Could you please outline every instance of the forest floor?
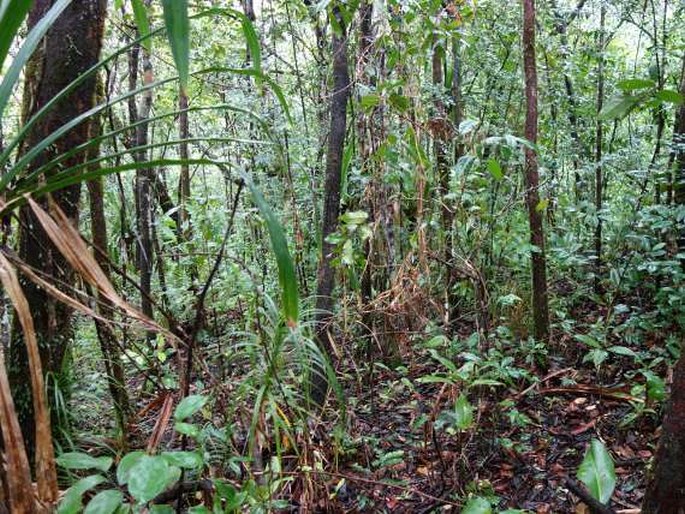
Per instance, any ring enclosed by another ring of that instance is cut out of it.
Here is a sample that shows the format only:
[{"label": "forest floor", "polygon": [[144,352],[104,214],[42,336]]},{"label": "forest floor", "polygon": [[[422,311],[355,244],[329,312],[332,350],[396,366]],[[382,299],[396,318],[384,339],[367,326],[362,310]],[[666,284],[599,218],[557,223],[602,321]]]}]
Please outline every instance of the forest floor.
[{"label": "forest floor", "polygon": [[[457,395],[455,389],[426,384],[411,390],[403,386],[405,378],[420,377],[425,371],[415,369],[402,376],[390,371],[374,378],[374,389],[358,399],[349,433],[360,442],[360,456],[342,466],[340,472],[350,485],[338,506],[342,512],[428,512],[455,509],[457,498],[467,498],[470,494],[498,499],[500,508],[517,508],[542,514],[583,512],[580,500],[569,491],[565,481],[567,476],[575,478],[576,471],[592,438],[600,438],[614,455],[618,484],[611,502],[617,512],[638,512],[644,489],[645,470],[656,442],[654,415],[643,417],[622,428],[621,423],[634,409],[616,387],[603,392],[590,378],[566,368],[551,373],[535,387],[509,395],[512,405],[507,410],[493,395],[482,392],[475,416],[477,425],[465,433],[448,433],[430,427],[431,420],[441,408],[449,408]],[[389,465],[383,465],[383,456],[395,457]],[[563,385],[568,377],[577,383],[572,386]],[[395,483],[397,487],[386,487],[383,482]]]},{"label": "forest floor", "polygon": [[[317,431],[322,434],[317,450],[327,464],[318,482],[322,498],[314,500],[314,512],[378,512],[399,513],[458,512],[471,496],[485,497],[501,509],[520,509],[536,513],[589,513],[569,487],[567,478],[573,479],[591,440],[597,438],[607,446],[615,462],[617,482],[611,505],[617,514],[638,513],[645,486],[646,471],[658,439],[660,408],[645,403],[643,367],[637,359],[614,355],[599,368],[584,360],[588,349],[571,336],[563,335],[556,341],[564,350],[542,370],[527,357],[524,343],[491,349],[489,360],[479,362],[475,381],[460,380],[445,367],[449,359],[458,370],[475,355],[467,351],[441,348],[439,352],[450,355],[444,362],[436,361],[437,349],[419,342],[411,347],[399,367],[357,364],[339,370],[347,413],[344,434],[336,443],[332,435],[339,427],[325,415]],[[91,350],[80,357],[78,381],[83,383],[71,401],[80,407],[80,429],[91,434],[110,432],[113,421],[105,415],[107,395]],[[139,405],[147,413],[137,424],[143,444],[157,422],[162,397],[147,396]],[[461,395],[468,398],[471,420],[466,428],[457,428],[452,414]],[[171,450],[178,442],[170,425],[160,444]],[[294,488],[282,498],[297,505],[301,501]],[[131,389],[142,391],[142,377],[132,377]],[[667,368],[664,361],[655,372],[664,377]],[[240,383],[241,376],[225,377],[227,382]],[[331,414],[339,410],[339,403],[330,402]],[[81,445],[91,446],[92,440],[81,439]],[[663,341],[652,341],[653,347],[663,347]],[[634,389],[636,384],[643,387],[641,396]]]}]

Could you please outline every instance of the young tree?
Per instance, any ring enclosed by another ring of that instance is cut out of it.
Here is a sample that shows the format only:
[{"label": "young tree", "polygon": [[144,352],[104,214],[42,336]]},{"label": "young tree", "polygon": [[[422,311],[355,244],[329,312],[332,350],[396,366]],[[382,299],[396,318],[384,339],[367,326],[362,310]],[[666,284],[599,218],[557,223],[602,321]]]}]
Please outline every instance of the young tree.
[{"label": "young tree", "polygon": [[[539,177],[537,155],[534,149],[525,147],[525,170],[526,202],[528,209],[530,232],[530,240],[535,249],[531,252],[532,268],[532,296],[535,338],[541,341],[547,341],[549,334],[549,323],[544,230],[542,213],[538,207],[540,202],[539,191]],[[522,37],[523,49],[526,104],[525,138],[533,145],[537,142],[538,111],[537,106],[537,78],[535,44],[535,0],[523,0],[523,32]]]},{"label": "young tree", "polygon": [[[329,339],[327,323],[331,318],[334,299],[332,295],[335,284],[335,271],[332,264],[334,245],[329,240],[329,236],[337,230],[340,207],[340,188],[343,154],[347,121],[347,106],[350,84],[348,65],[347,32],[339,6],[335,5],[332,10],[337,27],[332,31],[333,87],[330,97],[330,129],[329,133],[324,186],[324,200],[322,226],[322,237],[317,278],[316,320],[318,324],[316,332],[316,339],[319,346],[328,356],[333,357],[333,346]],[[328,385],[322,370],[318,370],[313,379],[312,399],[318,404],[323,403]]]},{"label": "young tree", "polygon": [[[22,118],[25,123],[70,83],[98,62],[101,48],[107,2],[103,0],[74,0],[55,22],[34,54],[26,71]],[[37,285],[27,281],[22,284],[34,322],[44,373],[60,373],[70,336],[71,308],[55,300]],[[62,255],[54,246],[31,210],[25,206],[20,213],[18,256],[26,263],[67,289],[73,284],[74,274]],[[36,123],[24,142],[21,151],[25,152],[63,125],[93,107],[96,80],[93,74],[57,103]],[[32,454],[35,446],[33,414],[30,387],[26,379],[28,375],[28,358],[21,331],[15,323],[9,351],[9,376],[14,392],[18,414],[29,454]],[[29,172],[35,169],[88,140],[90,124],[85,122],[75,127],[49,147],[36,159],[31,162]],[[77,222],[79,213],[80,184],[65,187],[53,195],[53,199],[69,218]],[[33,28],[53,4],[54,0],[37,0],[29,15],[28,25]],[[69,167],[83,162],[85,154],[79,153],[66,160],[64,166]]]}]

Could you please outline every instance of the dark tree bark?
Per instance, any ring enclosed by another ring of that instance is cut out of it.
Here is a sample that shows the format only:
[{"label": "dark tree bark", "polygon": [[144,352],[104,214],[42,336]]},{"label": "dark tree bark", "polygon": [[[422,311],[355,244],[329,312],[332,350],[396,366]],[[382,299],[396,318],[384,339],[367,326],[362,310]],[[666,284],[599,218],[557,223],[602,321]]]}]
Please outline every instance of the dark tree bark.
[{"label": "dark tree bark", "polygon": [[[106,0],[74,0],[55,22],[34,54],[26,71],[22,118],[26,122],[61,90],[98,61],[101,49],[106,7]],[[33,317],[44,373],[60,373],[70,336],[72,309],[52,298],[41,289],[28,281],[23,281],[23,287]],[[54,247],[29,208],[22,208],[20,214],[19,243],[19,256],[24,262],[50,277],[58,284],[68,287],[74,282],[74,273],[59,251]],[[29,454],[32,455],[35,447],[35,430],[29,383],[26,379],[29,374],[26,348],[19,327],[15,324],[9,351],[9,378],[14,390],[17,410]],[[94,102],[95,78],[94,74],[58,103],[35,124],[22,147],[23,152],[35,145],[59,127],[93,107]],[[86,141],[89,136],[89,122],[83,122],[42,152],[29,166],[29,172]],[[74,223],[78,222],[80,185],[72,185],[52,195],[55,202]],[[53,0],[37,0],[29,15],[29,27],[34,26],[53,4]],[[72,166],[83,162],[85,155],[79,154],[67,159],[63,166]]]},{"label": "dark tree bark", "polygon": [[[602,232],[603,224],[601,215],[601,211],[603,206],[603,167],[602,163],[603,153],[603,121],[598,117],[596,128],[595,149],[595,196],[596,224],[594,237],[595,243],[595,267],[594,290],[597,295],[602,292],[601,282],[602,260]],[[600,31],[599,46],[598,81],[596,111],[598,116],[603,108],[604,96],[604,67],[605,33],[606,6],[603,2],[600,8]]]},{"label": "dark tree bark", "polygon": [[[540,341],[546,341],[549,336],[549,315],[548,306],[544,231],[542,214],[538,209],[539,199],[539,177],[537,157],[535,150],[525,147],[525,169],[526,201],[528,209],[530,230],[530,242],[537,249],[531,253],[532,263],[531,271],[532,275],[532,296],[534,327],[534,336]],[[537,77],[535,47],[535,0],[523,0],[523,48],[526,102],[527,106],[527,112],[525,126],[525,138],[533,144],[537,142],[538,113],[537,108]]]},{"label": "dark tree bark", "polygon": [[[154,179],[154,173],[152,169],[145,167],[136,170],[135,181],[136,226],[137,230],[136,247],[136,265],[139,275],[141,294],[141,312],[150,318],[154,317],[151,297],[151,284],[154,260],[152,238],[152,229],[153,217],[151,192]],[[133,135],[134,145],[140,149],[134,153],[134,158],[139,164],[148,160],[146,149],[142,148],[148,144],[148,122],[153,100],[152,90],[148,89],[143,93],[142,104],[139,109],[135,98],[131,97],[128,103],[130,123],[141,122]],[[140,45],[134,45],[129,54],[129,90],[135,90],[138,85]],[[150,85],[153,81],[153,71],[149,56],[146,50],[142,49],[143,85]]]},{"label": "dark tree bark", "polygon": [[[333,346],[328,335],[328,326],[334,304],[332,293],[335,285],[335,271],[332,265],[334,246],[327,238],[337,230],[340,207],[340,186],[343,154],[347,121],[347,106],[350,84],[348,69],[347,40],[346,28],[337,8],[333,7],[333,14],[337,19],[339,30],[333,31],[332,42],[333,68],[333,88],[331,92],[330,117],[330,127],[327,154],[324,188],[324,201],[322,225],[322,251],[320,256],[317,277],[316,322],[317,320],[316,342],[329,358],[334,358]],[[312,384],[312,400],[319,405],[324,401],[328,385],[326,377],[322,369],[314,373]]]},{"label": "dark tree bark", "polygon": [[673,374],[672,390],[662,427],[662,432],[655,458],[655,468],[649,484],[643,501],[642,514],[685,514],[685,358],[681,357],[675,367]]}]

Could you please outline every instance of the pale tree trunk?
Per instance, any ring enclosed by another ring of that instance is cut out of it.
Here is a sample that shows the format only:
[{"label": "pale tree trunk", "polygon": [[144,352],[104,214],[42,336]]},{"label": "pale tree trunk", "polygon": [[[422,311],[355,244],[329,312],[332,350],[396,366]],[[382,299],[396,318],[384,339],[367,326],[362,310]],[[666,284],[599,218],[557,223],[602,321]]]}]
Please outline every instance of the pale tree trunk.
[{"label": "pale tree trunk", "polygon": [[[549,320],[544,231],[542,214],[538,208],[540,199],[539,194],[539,176],[536,150],[525,147],[525,171],[526,201],[528,209],[530,232],[530,242],[536,248],[531,252],[532,298],[535,338],[540,341],[548,341],[549,333]],[[523,0],[523,33],[522,37],[524,62],[525,90],[527,109],[525,128],[525,137],[531,143],[535,144],[537,140],[538,113],[537,108],[537,77],[535,47],[535,0]]]}]

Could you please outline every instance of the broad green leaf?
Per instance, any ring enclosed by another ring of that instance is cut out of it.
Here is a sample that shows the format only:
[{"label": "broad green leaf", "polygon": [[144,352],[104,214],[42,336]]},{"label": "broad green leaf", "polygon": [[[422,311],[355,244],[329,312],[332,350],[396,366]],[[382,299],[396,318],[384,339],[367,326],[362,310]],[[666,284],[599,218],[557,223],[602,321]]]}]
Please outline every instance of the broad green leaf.
[{"label": "broad green leaf", "polygon": [[106,481],[106,477],[99,475],[92,475],[79,480],[66,491],[57,509],[57,514],[76,514],[82,511],[82,498],[84,493],[89,490]]},{"label": "broad green leaf", "polygon": [[636,104],[638,100],[638,97],[627,95],[620,95],[609,100],[598,116],[599,119],[604,120],[616,119],[624,117]]},{"label": "broad green leaf", "polygon": [[470,499],[461,512],[461,514],[492,514],[492,509],[490,504],[485,498],[479,497]]},{"label": "broad green leaf", "polygon": [[60,455],[56,460],[59,465],[66,469],[96,469],[104,472],[108,471],[114,460],[110,457],[93,457],[85,453],[79,452],[68,452]]},{"label": "broad green leaf", "polygon": [[208,397],[201,395],[189,395],[179,402],[175,410],[174,416],[175,420],[180,421],[187,419],[199,411],[208,401]]},{"label": "broad green leaf", "polygon": [[205,464],[200,453],[188,451],[174,451],[172,452],[165,452],[161,453],[161,457],[165,459],[169,464],[188,469],[200,468]]},{"label": "broad green leaf", "polygon": [[577,476],[586,486],[594,498],[604,504],[609,501],[613,493],[616,482],[616,477],[613,460],[603,443],[596,439],[593,439],[578,470]]},{"label": "broad green leaf", "polygon": [[592,348],[601,348],[601,343],[591,336],[584,334],[574,334],[574,338]]},{"label": "broad green leaf", "polygon": [[146,8],[142,0],[131,0],[135,20],[138,31],[142,39],[141,44],[149,54],[152,52],[152,40],[150,37],[150,26]]},{"label": "broad green leaf", "polygon": [[654,87],[656,84],[654,81],[645,79],[629,79],[618,82],[617,86],[624,91],[631,91],[635,90],[646,89]]},{"label": "broad green leaf", "polygon": [[146,453],[142,451],[135,451],[125,455],[118,464],[117,469],[117,480],[120,485],[125,485],[128,481],[130,470],[140,459],[146,455]]},{"label": "broad green leaf", "polygon": [[188,513],[191,514],[210,514],[211,512],[207,507],[200,505],[201,506],[196,506],[189,508]]},{"label": "broad green leaf", "polygon": [[295,327],[298,323],[299,317],[299,297],[298,284],[294,266],[282,226],[260,192],[249,178],[244,178],[252,194],[253,199],[266,223],[270,236],[272,248],[275,255],[279,272],[279,282],[282,294],[282,306],[286,320],[291,327]]},{"label": "broad green leaf", "polygon": [[151,500],[161,493],[177,480],[180,475],[180,469],[174,466],[170,466],[166,460],[158,456],[151,456],[145,455],[138,460],[130,470],[128,480],[128,489],[131,495],[139,502],[143,503]]},{"label": "broad green leaf", "polygon": [[678,105],[682,104],[685,99],[681,94],[675,91],[671,90],[661,90],[656,93],[655,96],[660,101],[673,104]]},{"label": "broad green leaf", "polygon": [[459,430],[467,430],[473,425],[473,408],[466,396],[462,393],[455,403],[455,424]]},{"label": "broad green leaf", "polygon": [[666,385],[664,380],[649,370],[642,373],[646,379],[647,391],[647,395],[648,399],[655,401],[663,401],[666,397]]},{"label": "broad green leaf", "polygon": [[162,0],[166,29],[174,60],[179,76],[180,86],[183,93],[187,93],[187,87],[189,78],[190,44],[190,30],[188,14],[188,0]]},{"label": "broad green leaf", "polygon": [[487,168],[491,175],[498,181],[502,180],[504,176],[501,166],[497,160],[490,158],[487,162]]},{"label": "broad green leaf", "polygon": [[198,437],[200,433],[200,429],[196,425],[187,423],[178,422],[174,424],[174,428],[178,433],[189,436],[189,437],[194,438]]},{"label": "broad green leaf", "polygon": [[[0,117],[1,117],[17,82],[24,66],[45,34],[62,12],[71,2],[71,0],[57,0],[50,9],[36,24],[30,31],[16,56],[12,62],[0,85]],[[11,6],[2,4],[4,9],[2,13],[8,13],[15,8],[19,10],[16,15],[21,17],[21,13],[25,8],[25,1],[18,0],[14,0]],[[5,32],[5,26],[3,23],[0,39],[2,45],[5,45],[4,39],[8,37],[10,46],[14,36],[12,29]],[[16,24],[16,21],[12,21],[10,26]],[[5,17],[4,15],[0,21],[4,21]],[[18,21],[20,25],[22,20]]]},{"label": "broad green leaf", "polygon": [[111,514],[115,512],[121,504],[123,500],[123,494],[117,490],[104,490],[95,495],[90,501],[84,511],[84,514]]},{"label": "broad green leaf", "polygon": [[250,54],[251,64],[254,69],[261,71],[261,49],[258,36],[250,19],[242,13],[238,11],[235,11],[236,16],[238,16],[241,22],[241,26],[243,31]]}]

